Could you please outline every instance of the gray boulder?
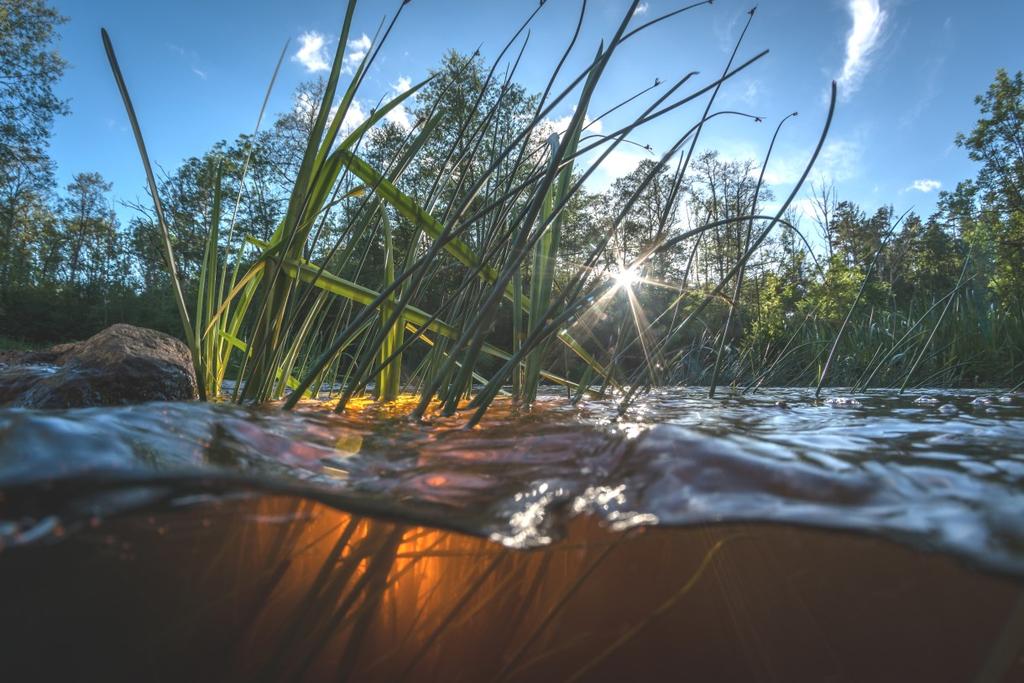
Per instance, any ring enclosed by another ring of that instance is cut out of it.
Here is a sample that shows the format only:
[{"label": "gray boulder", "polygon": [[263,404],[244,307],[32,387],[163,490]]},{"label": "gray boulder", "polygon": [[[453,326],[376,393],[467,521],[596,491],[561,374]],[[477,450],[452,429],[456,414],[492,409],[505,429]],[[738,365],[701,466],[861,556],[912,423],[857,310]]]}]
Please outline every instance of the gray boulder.
[{"label": "gray boulder", "polygon": [[197,394],[197,385],[190,352],[186,345],[179,340],[163,333],[118,323],[82,342],[61,345],[47,351],[24,355],[0,372],[0,404],[34,408],[60,408],[130,404],[151,401],[193,400]]}]

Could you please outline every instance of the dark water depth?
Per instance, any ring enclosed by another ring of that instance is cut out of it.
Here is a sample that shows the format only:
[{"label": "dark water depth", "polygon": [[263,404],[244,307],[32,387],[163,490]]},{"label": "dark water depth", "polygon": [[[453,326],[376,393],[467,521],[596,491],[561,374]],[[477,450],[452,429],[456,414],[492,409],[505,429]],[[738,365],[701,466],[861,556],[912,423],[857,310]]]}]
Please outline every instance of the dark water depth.
[{"label": "dark water depth", "polygon": [[308,404],[294,414],[224,405],[160,404],[47,412],[0,409],[0,548],[49,542],[98,524],[115,514],[161,506],[186,506],[249,490],[298,496],[359,514],[456,530],[488,538],[514,549],[549,545],[574,517],[594,516],[613,532],[649,525],[673,526],[712,522],[773,522],[863,532],[927,550],[939,550],[998,573],[1024,577],[1024,396],[991,391],[834,393],[817,402],[807,390],[773,390],[750,396],[708,400],[699,389],[657,391],[642,398],[620,419],[613,400],[592,400],[575,407],[559,396],[547,396],[528,414],[500,401],[480,428],[461,429],[462,418],[438,419],[429,424],[414,424],[402,416],[409,406],[381,407],[367,404],[336,416],[324,405]]}]

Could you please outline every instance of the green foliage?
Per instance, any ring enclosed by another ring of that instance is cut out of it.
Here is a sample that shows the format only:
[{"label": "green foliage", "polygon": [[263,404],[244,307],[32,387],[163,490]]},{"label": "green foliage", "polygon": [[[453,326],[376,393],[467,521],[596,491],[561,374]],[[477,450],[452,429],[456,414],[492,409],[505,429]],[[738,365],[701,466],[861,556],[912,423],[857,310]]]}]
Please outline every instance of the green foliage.
[{"label": "green foliage", "polygon": [[23,170],[44,174],[48,172],[49,160],[46,155],[46,147],[54,117],[68,113],[67,104],[55,95],[54,86],[61,77],[66,64],[53,47],[57,26],[66,20],[43,0],[0,0],[0,182],[9,183]]},{"label": "green foliage", "polygon": [[793,319],[799,309],[809,306],[813,309],[815,305],[806,303],[798,308],[795,284],[774,273],[767,273],[760,282],[754,302],[757,311],[746,335],[747,342],[756,348],[782,343]]},{"label": "green foliage", "polygon": [[[345,402],[364,391],[386,402],[409,390],[421,395],[417,414],[439,405],[449,414],[469,400],[478,413],[503,389],[525,403],[533,400],[542,381],[576,387],[576,395],[609,388],[631,391],[663,383],[813,384],[896,387],[918,383],[1016,383],[1024,366],[1022,166],[1012,133],[1022,118],[1022,76],[1002,73],[980,99],[979,125],[957,141],[982,165],[978,177],[943,195],[940,212],[926,219],[910,214],[898,222],[890,206],[867,212],[830,190],[817,197],[823,249],[811,249],[795,215],[753,216],[774,199],[771,188],[758,184],[759,164],[685,151],[700,133],[700,121],[660,158],[653,154],[601,193],[585,191],[595,156],[627,140],[674,95],[670,88],[623,129],[604,137],[589,131],[589,100],[617,46],[629,37],[627,16],[582,74],[554,73],[548,90],[532,95],[514,81],[516,58],[448,53],[425,81],[383,102],[357,127],[343,123],[380,44],[352,74],[342,72],[340,51],[328,78],[300,84],[289,107],[261,130],[216,144],[153,182],[161,211],[142,205],[123,228],[111,208],[112,187],[95,173],[80,173],[57,197],[44,144],[29,155],[32,163],[6,164],[0,183],[0,327],[5,335],[35,343],[82,338],[113,322],[130,322],[190,336],[203,389],[214,398],[227,378],[243,380],[233,399],[294,401],[327,388]],[[0,21],[21,22],[13,38],[0,39],[3,66],[29,79],[41,63],[56,75],[2,95],[38,112],[1,130],[12,141],[16,127],[44,132],[65,107],[51,93],[62,64],[50,46],[59,17],[39,2],[0,2]],[[626,268],[641,279],[625,285],[609,276]],[[570,124],[550,123],[574,103]],[[351,2],[341,32],[340,50],[355,8]],[[16,45],[35,57],[7,56]]]},{"label": "green foliage", "polygon": [[1018,71],[1013,77],[1000,68],[987,91],[975,99],[981,114],[971,134],[958,134],[955,144],[967,150],[971,159],[982,164],[976,179],[961,182],[953,193],[944,193],[941,199],[943,218],[957,229],[963,239],[974,251],[979,273],[992,291],[999,305],[1019,313],[1024,307],[1024,145],[1021,132],[1024,128],[1024,72]]},{"label": "green foliage", "polygon": [[67,104],[56,95],[54,89],[64,71],[65,63],[56,50],[57,28],[65,19],[42,0],[0,0],[0,310],[12,303],[13,291],[33,283],[38,265],[53,265],[53,254],[35,247],[44,243],[51,251],[54,247],[53,233],[58,229],[49,207],[53,185],[53,166],[47,154],[47,146],[54,119],[68,112]]},{"label": "green foliage", "polygon": [[[866,272],[859,267],[848,264],[843,255],[836,255],[829,262],[825,277],[820,280],[809,282],[805,296],[798,307],[799,312],[806,313],[812,310],[816,311],[819,319],[832,323],[840,323],[854,304],[865,280]],[[885,302],[887,297],[886,286],[876,278],[868,281],[861,299],[865,306],[879,305]]]}]

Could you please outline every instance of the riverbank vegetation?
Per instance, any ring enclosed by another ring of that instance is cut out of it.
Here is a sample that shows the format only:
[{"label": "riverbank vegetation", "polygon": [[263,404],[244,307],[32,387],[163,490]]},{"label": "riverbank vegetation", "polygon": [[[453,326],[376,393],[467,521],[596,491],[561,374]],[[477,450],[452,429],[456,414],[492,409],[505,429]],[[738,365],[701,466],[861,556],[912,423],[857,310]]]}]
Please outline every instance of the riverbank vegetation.
[{"label": "riverbank vegetation", "polygon": [[[807,149],[807,170],[796,186],[772,187],[763,182],[775,139],[792,123],[768,120],[763,159],[731,160],[698,144],[705,123],[719,116],[757,118],[753,113],[722,110],[715,102],[720,89],[767,54],[737,49],[717,76],[680,75],[621,96],[645,104],[631,122],[612,131],[589,103],[618,47],[660,21],[698,21],[706,1],[645,22],[628,7],[617,30],[601,47],[577,45],[579,26],[566,34],[566,54],[594,50],[592,62],[579,73],[553,64],[547,88],[532,93],[517,83],[516,70],[532,14],[497,55],[448,53],[443,62],[362,117],[349,116],[364,76],[388,39],[389,25],[351,76],[341,69],[355,2],[349,4],[330,77],[298,86],[291,111],[265,113],[265,124],[151,179],[155,202],[141,202],[125,226],[112,205],[112,187],[98,174],[84,170],[60,190],[44,144],[53,119],[68,112],[53,90],[64,66],[52,43],[59,17],[40,2],[0,2],[3,80],[0,105],[12,123],[0,129],[0,329],[4,336],[35,344],[82,338],[113,322],[130,322],[175,333],[189,341],[206,395],[217,395],[225,379],[245,379],[232,398],[261,401],[331,387],[343,404],[364,390],[388,400],[405,391],[420,395],[419,414],[436,398],[449,414],[466,399],[481,412],[502,389],[528,402],[542,383],[563,384],[571,395],[611,388],[627,391],[664,384],[850,386],[1015,385],[1024,374],[1024,201],[1024,74],[1001,71],[978,98],[979,119],[956,143],[978,163],[978,174],[942,195],[936,213],[922,217],[896,206],[860,207],[813,173],[815,149]],[[600,162],[650,121],[675,116],[680,138],[599,193],[586,182]],[[119,65],[110,41],[106,46],[127,105],[133,73],[129,59]],[[685,119],[680,105],[691,102],[704,113]],[[573,105],[573,116],[556,121],[554,113]]]}]

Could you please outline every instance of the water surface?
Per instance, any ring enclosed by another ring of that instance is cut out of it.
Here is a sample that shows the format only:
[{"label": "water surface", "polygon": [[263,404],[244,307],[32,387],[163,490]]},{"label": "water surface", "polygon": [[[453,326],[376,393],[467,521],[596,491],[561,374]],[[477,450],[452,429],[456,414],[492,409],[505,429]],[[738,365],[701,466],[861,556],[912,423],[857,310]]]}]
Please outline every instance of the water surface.
[{"label": "water surface", "polygon": [[462,531],[515,548],[548,546],[578,515],[594,516],[614,532],[649,525],[676,526],[712,522],[777,522],[859,532],[948,553],[984,569],[1024,577],[1024,397],[996,391],[832,393],[817,400],[806,390],[779,390],[708,400],[700,389],[674,389],[647,394],[619,417],[615,400],[589,400],[573,407],[562,395],[547,395],[528,413],[499,400],[482,425],[467,431],[460,416],[416,424],[403,416],[408,407],[363,405],[336,416],[326,404],[309,403],[293,414],[221,404],[177,403],[58,411],[0,410],[0,544],[7,547],[51,541],[121,513],[161,505],[183,506],[248,491],[297,495],[356,513]]}]

